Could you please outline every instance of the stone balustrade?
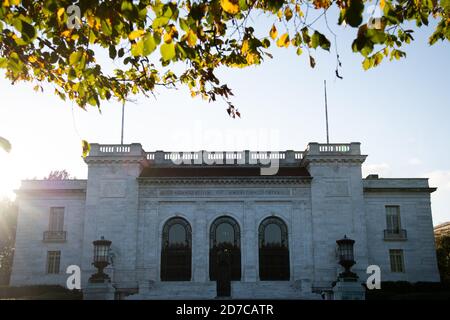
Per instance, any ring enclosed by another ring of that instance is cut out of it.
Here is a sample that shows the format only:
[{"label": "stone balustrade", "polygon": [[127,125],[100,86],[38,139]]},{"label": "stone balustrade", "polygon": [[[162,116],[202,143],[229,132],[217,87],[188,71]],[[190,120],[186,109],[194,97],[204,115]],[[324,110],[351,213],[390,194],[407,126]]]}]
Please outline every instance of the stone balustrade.
[{"label": "stone balustrade", "polygon": [[136,143],[125,145],[109,145],[91,144],[91,149],[89,157],[102,157],[141,156],[151,163],[160,165],[183,164],[201,164],[205,163],[218,165],[237,164],[256,165],[267,164],[272,161],[278,161],[280,165],[299,165],[307,156],[334,155],[360,155],[360,143],[354,142],[347,144],[343,143],[339,144],[321,144],[314,142],[310,143],[305,151],[295,151],[291,150],[283,151],[197,151],[172,152],[164,151],[145,152],[140,144]]}]

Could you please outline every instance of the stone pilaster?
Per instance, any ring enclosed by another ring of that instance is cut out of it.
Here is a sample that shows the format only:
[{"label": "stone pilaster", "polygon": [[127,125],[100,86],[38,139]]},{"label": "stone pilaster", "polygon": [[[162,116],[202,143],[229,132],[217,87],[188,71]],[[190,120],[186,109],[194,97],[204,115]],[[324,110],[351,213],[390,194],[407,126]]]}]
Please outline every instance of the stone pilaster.
[{"label": "stone pilaster", "polygon": [[193,278],[194,282],[204,282],[209,280],[208,270],[209,256],[209,240],[207,227],[206,214],[206,205],[204,201],[199,201],[196,203],[195,218],[195,223],[193,227],[192,241],[193,245],[192,252]]},{"label": "stone pilaster", "polygon": [[256,225],[254,210],[254,201],[245,201],[243,208],[244,212],[243,217],[243,229],[241,233],[241,246],[243,250],[241,250],[242,259],[243,265],[243,280],[246,282],[256,282],[258,279],[257,272],[258,256],[257,258],[258,248],[258,237],[257,239],[258,231]]}]

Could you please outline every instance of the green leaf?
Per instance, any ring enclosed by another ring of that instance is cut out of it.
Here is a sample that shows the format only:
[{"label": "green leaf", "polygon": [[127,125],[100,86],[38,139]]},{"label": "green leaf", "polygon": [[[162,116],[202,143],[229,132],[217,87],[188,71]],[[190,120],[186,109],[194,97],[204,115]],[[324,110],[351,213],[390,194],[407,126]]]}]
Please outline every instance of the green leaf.
[{"label": "green leaf", "polygon": [[114,45],[110,45],[109,48],[109,56],[111,59],[115,59],[116,55],[117,55],[117,51],[115,46]]},{"label": "green leaf", "polygon": [[82,157],[85,158],[87,157],[91,149],[90,145],[86,140],[82,140]]},{"label": "green leaf", "polygon": [[369,58],[365,58],[362,64],[364,70],[368,70],[371,67],[372,63],[370,58],[368,57]]},{"label": "green leaf", "polygon": [[132,44],[131,49],[131,53],[134,57],[138,56],[142,56],[143,54],[144,45],[142,39],[136,43]]},{"label": "green leaf", "polygon": [[0,147],[4,150],[9,153],[11,149],[11,145],[9,141],[6,139],[2,137],[0,137]]},{"label": "green leaf", "polygon": [[369,38],[373,43],[377,44],[381,44],[385,42],[386,40],[386,34],[383,32],[385,31],[374,29],[367,29],[366,34],[367,38]]},{"label": "green leaf", "polygon": [[186,19],[180,18],[179,21],[180,27],[183,31],[187,32],[189,29],[189,27]]},{"label": "green leaf", "polygon": [[309,59],[311,68],[314,68],[316,64],[315,59],[311,56],[309,56]]},{"label": "green leaf", "polygon": [[329,40],[322,34],[315,30],[311,38],[311,48],[312,46],[315,50],[319,45],[322,49],[329,51],[331,44]]},{"label": "green leaf", "polygon": [[169,17],[159,17],[155,19],[154,18],[152,25],[153,29],[157,29],[157,28],[166,26],[167,25],[169,21]]},{"label": "green leaf", "polygon": [[342,9],[346,11],[344,11],[344,18],[346,22],[347,23],[351,26],[354,27],[358,27],[362,22],[363,17],[362,16],[364,8],[364,4],[362,0],[349,0],[349,7],[346,9]]},{"label": "green leaf", "polygon": [[23,41],[29,42],[33,41],[36,36],[36,31],[34,27],[30,24],[24,21],[21,21],[21,30],[22,38],[25,40]]},{"label": "green leaf", "polygon": [[102,19],[101,22],[101,28],[103,32],[106,36],[111,36],[112,34],[112,30],[111,23],[104,19]]},{"label": "green leaf", "polygon": [[171,43],[164,43],[161,45],[160,50],[162,57],[163,61],[168,61],[174,58],[175,56],[175,45],[172,41]]},{"label": "green leaf", "polygon": [[72,52],[69,57],[69,61],[70,65],[76,65],[79,61],[82,56],[83,52],[81,51],[74,51],[76,52]]},{"label": "green leaf", "polygon": [[0,57],[0,68],[6,68],[8,64],[8,59],[4,57]]},{"label": "green leaf", "polygon": [[121,6],[121,10],[122,12],[131,11],[133,10],[133,4],[129,1],[122,1]]},{"label": "green leaf", "polygon": [[374,66],[378,66],[382,61],[383,59],[383,55],[379,52],[377,53],[373,56],[374,62]]},{"label": "green leaf", "polygon": [[156,43],[154,37],[153,38],[152,34],[149,33],[143,38],[142,43],[143,41],[143,55],[146,56],[152,53],[156,48]]}]

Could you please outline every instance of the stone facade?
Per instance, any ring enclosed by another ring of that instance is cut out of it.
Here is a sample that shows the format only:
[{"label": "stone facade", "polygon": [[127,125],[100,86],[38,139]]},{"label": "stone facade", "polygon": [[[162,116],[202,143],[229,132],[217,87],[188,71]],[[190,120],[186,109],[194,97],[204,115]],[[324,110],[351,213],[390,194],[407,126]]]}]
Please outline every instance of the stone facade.
[{"label": "stone facade", "polygon": [[[367,265],[380,265],[382,281],[440,281],[435,253],[430,200],[430,193],[435,190],[429,187],[427,179],[382,179],[372,175],[363,180],[360,167],[366,157],[360,153],[360,143],[329,145],[310,143],[304,152],[289,151],[265,153],[247,152],[193,153],[144,152],[140,144],[119,146],[91,145],[91,151],[87,159],[88,180],[44,181],[24,181],[18,193],[19,213],[15,255],[11,285],[52,284],[66,285],[66,268],[70,265],[80,265],[82,272],[82,288],[86,287],[88,278],[95,270],[92,265],[94,241],[102,236],[111,241],[112,264],[107,269],[118,296],[134,299],[187,298],[214,298],[216,294],[215,282],[209,280],[210,229],[215,219],[222,216],[232,217],[240,228],[241,280],[232,282],[232,298],[293,298],[318,299],[323,291],[330,290],[342,268],[337,264],[336,241],[345,235],[355,240],[355,265],[352,270],[358,274],[361,282],[365,282]],[[161,253],[164,224],[174,217],[184,218],[192,228],[192,261],[190,281],[161,281]],[[259,225],[267,217],[278,217],[286,224],[288,236],[290,281],[261,281],[259,274]],[[64,236],[57,241],[42,236],[49,228],[49,215],[52,207],[64,207]],[[386,231],[386,206],[397,206],[400,212],[402,236],[392,238]],[[47,251],[60,251],[60,274],[48,274]],[[393,272],[389,252],[402,249],[404,270]]]}]

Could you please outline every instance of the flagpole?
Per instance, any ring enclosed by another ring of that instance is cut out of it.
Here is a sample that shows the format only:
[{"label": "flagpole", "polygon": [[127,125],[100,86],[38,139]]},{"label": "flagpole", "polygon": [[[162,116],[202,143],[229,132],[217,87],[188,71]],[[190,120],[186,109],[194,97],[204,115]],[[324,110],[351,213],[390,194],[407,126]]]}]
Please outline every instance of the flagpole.
[{"label": "flagpole", "polygon": [[122,117],[121,134],[121,145],[123,145],[124,128],[124,112],[125,100],[124,98],[122,105]]},{"label": "flagpole", "polygon": [[324,84],[325,102],[325,107],[326,125],[326,132],[327,144],[329,144],[329,133],[328,120],[328,116],[327,99],[326,81],[327,80],[324,80]]}]

